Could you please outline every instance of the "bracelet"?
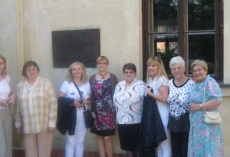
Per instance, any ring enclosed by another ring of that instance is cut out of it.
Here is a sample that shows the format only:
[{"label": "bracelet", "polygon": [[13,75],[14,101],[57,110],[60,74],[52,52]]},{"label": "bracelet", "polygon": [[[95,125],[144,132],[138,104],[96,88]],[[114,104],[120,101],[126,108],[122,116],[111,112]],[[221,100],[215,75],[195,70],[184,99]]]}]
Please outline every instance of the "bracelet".
[{"label": "bracelet", "polygon": [[199,105],[202,110],[203,108],[203,104],[201,104]]}]

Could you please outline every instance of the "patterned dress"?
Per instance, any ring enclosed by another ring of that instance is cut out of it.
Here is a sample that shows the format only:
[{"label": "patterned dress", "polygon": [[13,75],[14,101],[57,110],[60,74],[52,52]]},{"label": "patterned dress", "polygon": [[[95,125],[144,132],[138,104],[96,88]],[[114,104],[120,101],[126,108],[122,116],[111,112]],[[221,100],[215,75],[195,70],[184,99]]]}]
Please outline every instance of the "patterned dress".
[{"label": "patterned dress", "polygon": [[180,132],[185,132],[189,131],[190,124],[189,121],[189,109],[191,97],[191,94],[194,88],[194,86],[195,84],[193,80],[189,79],[182,85],[178,86],[175,83],[175,79],[171,79],[169,82],[168,87],[169,85],[169,94],[167,100],[170,106],[170,112],[169,117],[168,128],[171,132],[175,132],[179,133]]},{"label": "patterned dress", "polygon": [[91,128],[91,132],[101,136],[105,136],[114,135],[115,133],[116,113],[115,107],[113,105],[113,91],[110,79],[112,78],[108,78],[107,80],[97,80],[94,84],[92,88],[93,93],[92,94],[92,99],[94,100],[94,104],[92,104],[92,110],[91,108],[93,120],[93,124]]},{"label": "patterned dress", "polygon": [[[221,124],[214,125],[212,124],[206,124],[204,121],[204,112],[205,111],[201,110],[200,111],[192,112],[190,114],[190,131],[189,136],[188,153],[188,157],[222,157],[224,156],[223,151],[223,142],[222,129]],[[197,84],[191,96],[192,102],[199,104],[203,103],[204,95],[204,87],[205,89],[205,102],[211,100],[218,101],[222,99],[222,96],[220,88],[218,84],[214,79],[209,76],[208,75],[204,81]],[[218,108],[214,109],[212,110],[218,110],[216,109]]]}]

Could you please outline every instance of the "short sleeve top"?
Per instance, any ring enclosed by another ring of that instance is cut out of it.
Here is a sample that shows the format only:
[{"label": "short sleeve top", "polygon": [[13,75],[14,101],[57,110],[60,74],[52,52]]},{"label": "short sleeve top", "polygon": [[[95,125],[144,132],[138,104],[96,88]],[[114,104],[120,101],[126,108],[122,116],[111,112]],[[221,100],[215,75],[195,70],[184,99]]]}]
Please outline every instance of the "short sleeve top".
[{"label": "short sleeve top", "polygon": [[[147,85],[152,88],[154,93],[156,94],[160,94],[159,89],[161,85],[169,86],[168,85],[168,79],[166,77],[162,76],[163,77],[155,77],[154,79],[150,78],[148,81]],[[161,118],[168,118],[169,114],[169,105],[166,103],[161,102],[157,100],[156,101],[158,108]]]},{"label": "short sleeve top", "polygon": [[[78,91],[75,86],[73,82],[64,81],[60,89],[61,92],[65,93],[67,98],[72,98],[76,100],[79,100],[80,98],[79,92]],[[81,92],[84,99],[86,99],[90,96],[91,90],[90,91],[90,86],[89,82],[84,83],[82,86],[80,86],[78,87]]]}]

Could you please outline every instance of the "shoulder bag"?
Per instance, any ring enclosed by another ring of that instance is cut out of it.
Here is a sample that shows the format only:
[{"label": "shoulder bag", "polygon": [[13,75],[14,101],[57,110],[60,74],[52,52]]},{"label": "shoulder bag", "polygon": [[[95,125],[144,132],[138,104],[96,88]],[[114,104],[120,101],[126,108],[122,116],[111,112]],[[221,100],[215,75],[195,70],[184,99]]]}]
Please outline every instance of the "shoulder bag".
[{"label": "shoulder bag", "polygon": [[[84,115],[85,123],[86,128],[90,128],[91,127],[92,119],[91,111],[87,108],[83,102],[82,101],[82,105],[84,110],[83,115]],[[76,88],[79,93],[80,97],[80,99],[83,99],[82,93],[80,91],[76,83],[73,81],[74,84]]]},{"label": "shoulder bag", "polygon": [[[219,111],[204,111],[204,122],[208,124],[217,124],[221,123],[221,112]],[[203,103],[205,102],[205,86],[204,88],[204,92]]]}]

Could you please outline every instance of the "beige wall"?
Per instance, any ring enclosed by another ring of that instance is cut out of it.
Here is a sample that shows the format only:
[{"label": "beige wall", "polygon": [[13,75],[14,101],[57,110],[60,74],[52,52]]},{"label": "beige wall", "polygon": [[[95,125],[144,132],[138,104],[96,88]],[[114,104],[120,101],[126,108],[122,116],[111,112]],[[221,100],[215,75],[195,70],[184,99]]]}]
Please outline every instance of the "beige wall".
[{"label": "beige wall", "polygon": [[[129,62],[135,63],[138,69],[138,77],[142,74],[142,44],[141,0],[64,0],[6,0],[0,0],[0,53],[7,57],[8,65],[8,71],[12,79],[12,87],[15,92],[16,85],[21,79],[21,71],[23,63],[27,60],[31,59],[37,61],[41,70],[41,76],[47,77],[52,81],[57,94],[61,84],[65,79],[67,69],[54,69],[52,66],[52,45],[51,32],[55,30],[69,30],[82,29],[99,28],[101,33],[101,54],[109,57],[110,61],[110,71],[116,74],[121,81],[122,77],[122,67],[124,63]],[[227,17],[230,13],[230,0],[224,0],[224,83],[230,83],[230,55],[228,52],[230,51],[230,35],[230,19]],[[230,101],[230,87],[222,88],[224,95],[222,107],[224,140],[225,148],[225,156],[230,156],[230,140],[228,122],[230,119],[229,113],[230,109],[228,102]],[[95,135],[88,133],[86,137],[86,142],[85,149],[91,151],[96,151],[97,147]],[[54,148],[64,148],[64,137],[56,132],[54,143]],[[114,148],[115,152],[122,152],[119,148],[119,143],[117,133],[114,137]],[[93,68],[87,68],[87,74],[90,75],[97,71]]]}]

